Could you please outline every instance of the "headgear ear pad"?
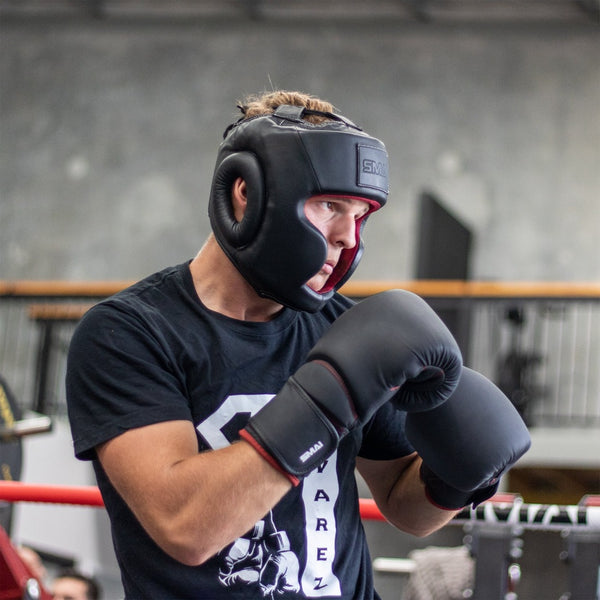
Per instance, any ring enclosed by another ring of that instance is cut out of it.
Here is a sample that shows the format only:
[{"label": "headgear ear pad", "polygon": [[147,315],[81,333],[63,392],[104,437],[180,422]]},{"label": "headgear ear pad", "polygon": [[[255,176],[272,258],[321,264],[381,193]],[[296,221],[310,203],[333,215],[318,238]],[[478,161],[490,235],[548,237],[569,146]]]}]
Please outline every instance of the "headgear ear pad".
[{"label": "headgear ear pad", "polygon": [[[385,204],[387,197],[387,155],[384,145],[344,119],[314,125],[302,119],[303,107],[282,106],[272,114],[243,120],[228,129],[218,152],[209,205],[209,214],[216,239],[225,253],[258,294],[297,310],[318,311],[355,269],[362,253],[360,234],[364,222],[357,223],[355,248],[345,250],[335,277],[329,278],[336,283],[325,291],[318,292],[308,287],[305,283],[322,268],[327,256],[327,241],[317,228],[309,222],[304,212],[304,204],[310,197],[320,195],[346,196],[365,199],[376,209]],[[231,187],[238,176],[246,180],[248,194],[246,212],[242,221],[236,222],[231,201]]]},{"label": "headgear ear pad", "polygon": [[[217,167],[214,174],[212,192],[215,200],[210,204],[212,225],[219,230],[217,236],[226,240],[231,247],[241,249],[254,239],[258,231],[263,216],[265,199],[264,193],[263,175],[257,157],[248,152],[237,152],[226,157]],[[247,205],[243,218],[240,222],[235,218],[231,196],[233,184],[239,176],[246,181]]]}]

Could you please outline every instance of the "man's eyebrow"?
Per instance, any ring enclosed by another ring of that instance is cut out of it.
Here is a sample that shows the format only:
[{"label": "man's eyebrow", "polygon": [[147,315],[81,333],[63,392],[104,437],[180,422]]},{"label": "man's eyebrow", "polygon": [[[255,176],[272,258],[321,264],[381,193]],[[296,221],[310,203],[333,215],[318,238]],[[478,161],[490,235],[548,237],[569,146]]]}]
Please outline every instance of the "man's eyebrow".
[{"label": "man's eyebrow", "polygon": [[365,213],[369,211],[371,207],[370,203],[366,200],[363,200],[359,198],[354,197],[342,196],[330,196],[332,199],[341,201],[347,204],[356,204],[360,203],[359,206],[363,206]]},{"label": "man's eyebrow", "polygon": [[360,203],[357,207],[363,209],[359,216],[362,217],[371,211],[371,206],[366,200],[362,200],[358,198],[342,197],[340,199],[344,201],[348,204],[355,204]]}]

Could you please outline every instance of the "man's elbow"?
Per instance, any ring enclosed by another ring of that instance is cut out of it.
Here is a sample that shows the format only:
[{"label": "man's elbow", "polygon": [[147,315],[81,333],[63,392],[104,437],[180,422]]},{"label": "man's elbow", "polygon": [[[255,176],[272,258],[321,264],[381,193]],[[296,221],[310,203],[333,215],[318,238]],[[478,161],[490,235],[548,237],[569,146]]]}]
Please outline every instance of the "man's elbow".
[{"label": "man's elbow", "polygon": [[208,560],[217,553],[220,549],[215,547],[214,544],[206,544],[206,536],[194,535],[189,528],[179,528],[172,521],[170,526],[148,532],[158,546],[169,556],[179,562],[187,566],[199,566]]},{"label": "man's elbow", "polygon": [[441,529],[441,525],[434,526],[428,525],[430,526],[414,527],[408,527],[401,528],[404,532],[418,538],[425,538]]},{"label": "man's elbow", "polygon": [[179,550],[169,553],[172,558],[187,566],[194,567],[199,566],[203,564],[215,554],[210,552],[203,553],[193,549],[189,550]]},{"label": "man's elbow", "polygon": [[420,538],[424,538],[438,531],[447,524],[447,521],[441,522],[437,520],[432,520],[426,519],[409,521],[405,519],[397,518],[388,518],[389,522],[397,529],[414,537]]},{"label": "man's elbow", "polygon": [[204,548],[196,544],[185,542],[180,542],[173,540],[164,540],[159,544],[163,551],[172,558],[181,563],[187,566],[200,566],[216,554],[217,551],[211,548]]}]

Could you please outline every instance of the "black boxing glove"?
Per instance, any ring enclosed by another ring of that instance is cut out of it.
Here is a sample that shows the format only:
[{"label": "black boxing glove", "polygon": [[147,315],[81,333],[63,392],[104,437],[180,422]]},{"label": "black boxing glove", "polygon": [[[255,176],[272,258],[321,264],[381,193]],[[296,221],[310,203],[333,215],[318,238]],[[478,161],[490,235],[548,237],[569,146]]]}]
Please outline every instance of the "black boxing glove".
[{"label": "black boxing glove", "polygon": [[446,400],[455,388],[461,373],[462,361],[459,348],[446,326],[425,301],[412,293],[400,290],[391,290],[370,297],[352,307],[337,319],[309,353],[306,362],[286,383],[280,392],[250,420],[240,435],[295,484],[319,465],[335,451],[342,437],[355,427],[362,426],[386,402],[391,400],[401,410],[428,410]]},{"label": "black boxing glove", "polygon": [[429,500],[440,508],[455,510],[471,504],[475,506],[494,495],[498,488],[501,476],[529,449],[531,442],[528,430],[514,406],[495,384],[478,372],[464,368],[457,388],[444,404],[426,412],[408,414],[406,420],[406,436],[422,459],[421,474]]}]

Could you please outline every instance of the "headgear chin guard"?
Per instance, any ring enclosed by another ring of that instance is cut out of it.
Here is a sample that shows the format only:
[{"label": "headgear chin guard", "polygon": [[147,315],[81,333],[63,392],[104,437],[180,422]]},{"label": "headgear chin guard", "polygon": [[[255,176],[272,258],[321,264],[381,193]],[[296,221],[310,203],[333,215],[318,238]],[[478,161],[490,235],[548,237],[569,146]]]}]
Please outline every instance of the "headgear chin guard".
[{"label": "headgear chin guard", "polygon": [[[336,114],[319,112],[296,106],[281,105],[273,113],[240,120],[226,130],[218,152],[209,202],[209,215],[214,234],[220,246],[242,275],[260,296],[267,297],[296,310],[317,312],[347,280],[356,268],[363,252],[361,234],[366,218],[357,221],[355,247],[343,249],[339,260],[324,289],[317,291],[305,285],[322,267],[327,257],[327,242],[321,232],[305,217],[304,204],[310,197],[324,195],[353,197],[370,202],[372,212],[385,204],[388,192],[388,159],[384,143],[368,135],[346,118]],[[240,222],[235,219],[231,197],[232,185],[238,176],[246,180],[247,198],[246,212]],[[301,118],[306,114],[318,114],[333,120],[314,125]]]}]

